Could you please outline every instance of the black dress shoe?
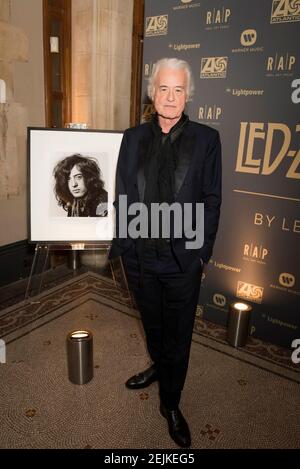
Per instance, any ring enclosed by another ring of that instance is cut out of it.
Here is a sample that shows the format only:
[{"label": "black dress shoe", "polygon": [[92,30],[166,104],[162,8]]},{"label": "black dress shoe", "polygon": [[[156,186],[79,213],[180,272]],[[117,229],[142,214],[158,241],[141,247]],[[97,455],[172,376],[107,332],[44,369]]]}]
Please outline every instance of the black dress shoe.
[{"label": "black dress shoe", "polygon": [[141,373],[140,373],[133,376],[127,380],[125,384],[127,388],[132,389],[139,389],[148,387],[151,384],[155,381],[159,380],[158,379],[157,371],[154,365],[153,365]]},{"label": "black dress shoe", "polygon": [[168,424],[169,428],[169,433],[171,437],[178,446],[185,448],[191,446],[191,437],[188,425],[179,408],[172,410],[166,409],[161,403],[160,407],[160,411],[163,417],[167,419]]}]

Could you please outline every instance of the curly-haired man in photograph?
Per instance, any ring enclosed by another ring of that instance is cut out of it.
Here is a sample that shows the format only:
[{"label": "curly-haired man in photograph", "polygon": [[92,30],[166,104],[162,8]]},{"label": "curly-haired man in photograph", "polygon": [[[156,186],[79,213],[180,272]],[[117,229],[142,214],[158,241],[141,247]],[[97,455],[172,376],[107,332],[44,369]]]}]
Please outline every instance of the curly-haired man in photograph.
[{"label": "curly-haired man in photograph", "polygon": [[80,154],[73,154],[58,162],[55,167],[53,173],[55,180],[54,193],[59,206],[61,206],[67,213],[67,217],[102,217],[107,216],[107,192],[104,188],[104,182],[101,176],[101,171],[97,161],[89,157],[85,157]]}]

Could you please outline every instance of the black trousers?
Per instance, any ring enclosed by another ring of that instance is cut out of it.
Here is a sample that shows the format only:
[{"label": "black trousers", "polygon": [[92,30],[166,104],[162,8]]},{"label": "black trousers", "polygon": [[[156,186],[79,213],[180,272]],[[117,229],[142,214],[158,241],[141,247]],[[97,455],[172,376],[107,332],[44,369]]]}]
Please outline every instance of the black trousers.
[{"label": "black trousers", "polygon": [[176,407],[179,403],[187,372],[192,335],[202,273],[201,261],[196,256],[193,262],[186,271],[182,272],[174,256],[170,244],[166,244],[164,248],[158,251],[154,246],[147,247],[144,252],[144,269],[142,285],[140,279],[140,268],[134,246],[122,256],[124,266],[130,288],[133,293],[140,312],[142,321],[146,336],[148,352],[158,371],[161,398],[165,406],[171,409]]}]

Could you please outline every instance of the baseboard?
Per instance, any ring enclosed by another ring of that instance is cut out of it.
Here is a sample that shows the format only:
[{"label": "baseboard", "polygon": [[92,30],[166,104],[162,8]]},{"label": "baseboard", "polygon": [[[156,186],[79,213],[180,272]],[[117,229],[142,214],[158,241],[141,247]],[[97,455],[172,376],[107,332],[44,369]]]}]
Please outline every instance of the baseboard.
[{"label": "baseboard", "polygon": [[27,240],[23,240],[8,245],[0,246],[0,287],[7,285],[21,279],[25,278],[29,276],[34,254],[35,244],[28,244]]}]

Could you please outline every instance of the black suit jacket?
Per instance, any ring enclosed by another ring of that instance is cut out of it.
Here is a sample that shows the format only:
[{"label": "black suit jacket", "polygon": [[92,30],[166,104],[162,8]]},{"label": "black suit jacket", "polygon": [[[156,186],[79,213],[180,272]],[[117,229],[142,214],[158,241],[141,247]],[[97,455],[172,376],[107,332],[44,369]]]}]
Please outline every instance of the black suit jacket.
[{"label": "black suit jacket", "polygon": [[[221,147],[219,133],[214,129],[204,125],[189,121],[185,127],[180,138],[179,155],[175,175],[175,189],[174,198],[179,204],[204,202],[204,245],[199,249],[186,249],[186,238],[174,238],[171,232],[171,241],[174,253],[184,271],[197,255],[207,264],[211,255],[218,227],[221,201]],[[152,136],[151,123],[146,123],[125,131],[121,145],[117,167],[116,178],[116,199],[114,203],[116,211],[116,232],[110,252],[110,258],[121,255],[132,246],[133,240],[129,238],[125,239],[119,237],[119,203],[118,198],[120,194],[127,195],[128,205],[137,202],[142,202],[144,198],[145,184],[144,168],[142,162],[151,142]],[[128,224],[133,217],[128,216]]]}]

